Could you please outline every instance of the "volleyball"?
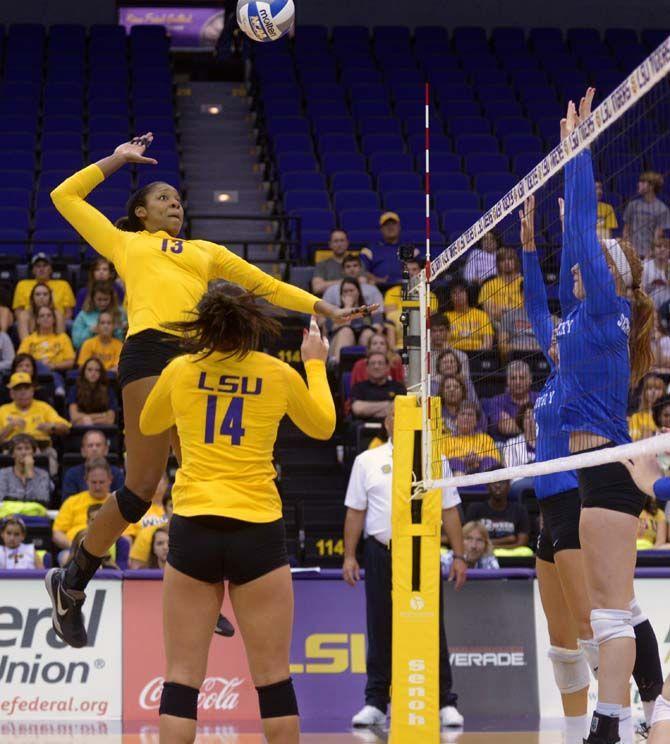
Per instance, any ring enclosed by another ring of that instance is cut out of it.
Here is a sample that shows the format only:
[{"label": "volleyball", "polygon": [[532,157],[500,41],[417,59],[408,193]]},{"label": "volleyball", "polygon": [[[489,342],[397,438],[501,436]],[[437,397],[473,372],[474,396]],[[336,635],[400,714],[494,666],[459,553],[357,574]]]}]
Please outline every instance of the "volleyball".
[{"label": "volleyball", "polygon": [[294,23],[295,9],[293,0],[239,0],[237,6],[237,19],[239,26],[246,35],[255,42],[267,42],[276,41],[288,33]]}]

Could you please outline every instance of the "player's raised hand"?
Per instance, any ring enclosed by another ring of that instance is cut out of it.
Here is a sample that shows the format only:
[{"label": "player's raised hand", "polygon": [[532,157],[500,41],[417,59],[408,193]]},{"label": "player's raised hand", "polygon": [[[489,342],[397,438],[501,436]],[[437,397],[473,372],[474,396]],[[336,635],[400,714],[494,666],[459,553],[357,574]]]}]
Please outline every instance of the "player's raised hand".
[{"label": "player's raised hand", "polygon": [[340,324],[345,323],[355,318],[372,315],[378,311],[380,306],[376,303],[374,304],[351,307],[338,307],[330,303],[321,300],[314,306],[317,313],[330,319],[336,324]]},{"label": "player's raised hand", "polygon": [[150,131],[145,134],[135,137],[128,142],[123,143],[115,149],[114,154],[123,158],[126,163],[135,163],[157,165],[157,160],[145,156],[144,153],[151,144],[153,140],[153,135]]},{"label": "player's raised hand", "polygon": [[564,222],[565,206],[565,202],[563,198],[559,197],[558,199],[559,213],[562,231],[564,231]]},{"label": "player's raised hand", "polygon": [[584,97],[580,98],[579,111],[579,122],[584,121],[591,113],[593,100],[596,92],[594,87],[588,87]]},{"label": "player's raised hand", "polygon": [[314,359],[317,359],[325,362],[328,358],[329,346],[329,342],[327,338],[323,338],[315,317],[311,316],[309,329],[303,329],[303,341],[301,347],[301,357],[303,362]]},{"label": "player's raised hand", "polygon": [[574,103],[571,99],[568,104],[566,115],[560,122],[560,136],[562,140],[569,136],[574,130],[578,123],[578,118],[576,108]]},{"label": "player's raised hand", "polygon": [[535,199],[534,195],[530,195],[525,199],[523,208],[519,211],[520,225],[520,238],[523,251],[528,252],[534,252],[536,249],[534,227],[534,219]]}]

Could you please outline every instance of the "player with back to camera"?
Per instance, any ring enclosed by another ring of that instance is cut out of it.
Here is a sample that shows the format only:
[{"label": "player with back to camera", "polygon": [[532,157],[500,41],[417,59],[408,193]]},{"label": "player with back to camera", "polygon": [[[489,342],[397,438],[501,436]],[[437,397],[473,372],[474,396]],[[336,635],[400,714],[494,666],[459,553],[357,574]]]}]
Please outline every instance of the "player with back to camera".
[{"label": "player with back to camera", "polygon": [[[138,522],[149,508],[156,487],[165,469],[171,443],[170,430],[148,437],[139,431],[140,410],[168,361],[179,353],[177,331],[165,328],[166,323],[182,320],[187,312],[197,305],[211,280],[224,279],[251,289],[276,305],[307,314],[322,314],[336,321],[356,317],[376,308],[338,308],[300,289],[274,279],[221,246],[204,240],[179,239],[185,214],[178,191],[167,183],[153,182],[131,195],[121,230],[85,200],[91,190],[126,164],[157,164],[144,153],[153,140],[151,132],[118,146],[113,154],[69,177],[52,192],[52,201],[61,214],[92,247],[113,263],[126,286],[129,328],[120,359],[118,377],[122,392],[127,456],[125,485],[107,500],[67,570],[51,569],[45,580],[52,601],[54,630],[66,643],[77,648],[86,645],[86,632],[81,613],[86,587],[104,556],[130,523]],[[172,444],[178,457],[178,441],[172,436]]]},{"label": "player with back to camera", "polygon": [[174,511],[169,530],[169,552],[164,581],[164,626],[167,667],[160,707],[160,741],[169,744],[187,744],[195,740],[199,688],[205,676],[210,642],[224,594],[224,579],[228,579],[230,597],[246,649],[251,675],[257,690],[264,733],[269,744],[297,744],[299,737],[298,707],[288,666],[293,614],[293,594],[280,498],[274,481],[273,450],[280,422],[285,414],[308,436],[325,440],[331,438],[337,418],[326,375],[328,340],[322,339],[314,317],[300,347],[308,384],[288,364],[256,350],[263,335],[278,333],[279,325],[250,293],[221,285],[213,287],[201,300],[192,319],[168,326],[184,335],[183,345],[188,354],[178,357],[166,367],[149,396],[140,419],[141,432],[152,437],[176,426],[182,449],[182,460],[172,492]]},{"label": "player with back to camera", "polygon": [[[652,364],[651,337],[653,330],[653,303],[641,289],[642,265],[630,243],[610,239],[601,245],[596,233],[596,198],[590,150],[585,150],[574,157],[574,187],[566,193],[566,221],[569,210],[575,226],[574,241],[566,239],[561,267],[571,266],[576,303],[557,328],[563,395],[560,411],[561,426],[569,435],[570,452],[575,453],[600,449],[630,442],[626,418],[629,388],[638,384]],[[599,681],[598,700],[587,740],[588,744],[615,744],[619,740],[619,723],[623,701],[628,699],[630,678],[635,664],[634,597],[633,579],[636,561],[637,521],[645,500],[623,464],[616,462],[578,470],[578,479],[581,498],[580,537],[586,586],[592,606],[591,625],[599,650]],[[569,136],[590,114],[595,89],[589,88],[578,109],[570,101],[566,118],[561,123],[562,140]]]}]

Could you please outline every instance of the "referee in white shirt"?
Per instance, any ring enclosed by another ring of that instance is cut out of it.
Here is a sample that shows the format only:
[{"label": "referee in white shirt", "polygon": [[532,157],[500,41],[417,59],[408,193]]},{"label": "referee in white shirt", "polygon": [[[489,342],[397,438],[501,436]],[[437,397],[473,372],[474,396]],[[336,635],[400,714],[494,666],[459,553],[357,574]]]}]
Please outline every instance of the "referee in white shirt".
[{"label": "referee in white shirt", "polygon": [[[392,441],[389,433],[389,441],[380,447],[364,452],[355,459],[348,486],[345,502],[347,509],[344,530],[344,548],[343,579],[353,587],[360,578],[360,568],[356,558],[356,549],[362,534],[365,538],[364,553],[368,648],[367,653],[367,682],[365,690],[365,706],[352,719],[353,726],[376,726],[385,724],[387,707],[390,700],[391,664],[391,630],[392,616],[391,593],[391,556],[389,548],[391,537],[392,473]],[[458,507],[460,499],[456,488],[444,488],[442,494],[442,523],[455,557],[450,578],[455,580],[456,589],[460,589],[466,579],[466,570],[461,523]],[[461,726],[464,720],[456,708],[457,696],[451,692],[452,678],[445,630],[443,621],[440,625],[440,720],[442,726]],[[393,413],[392,408],[384,423],[387,433],[393,431]],[[443,618],[443,598],[440,590],[440,617]]]}]

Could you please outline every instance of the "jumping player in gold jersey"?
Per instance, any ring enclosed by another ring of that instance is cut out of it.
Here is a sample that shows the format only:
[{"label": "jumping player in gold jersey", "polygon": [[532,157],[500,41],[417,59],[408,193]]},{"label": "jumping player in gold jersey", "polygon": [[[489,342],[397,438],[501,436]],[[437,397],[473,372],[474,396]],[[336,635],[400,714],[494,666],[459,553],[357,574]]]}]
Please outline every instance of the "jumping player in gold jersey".
[{"label": "jumping player in gold jersey", "polygon": [[153,493],[165,468],[171,443],[178,456],[178,442],[169,430],[147,437],[139,429],[140,411],[164,367],[178,352],[178,332],[166,329],[166,323],[182,321],[197,304],[212,280],[223,279],[239,284],[279,306],[307,314],[321,314],[337,322],[366,313],[367,307],[342,310],[296,287],[278,281],[221,246],[207,241],[179,238],[185,214],[178,191],[167,183],[154,182],[137,191],[128,201],[127,212],[120,229],[85,200],[91,190],[127,163],[157,164],[143,153],[153,140],[151,132],[117,147],[113,154],[69,177],[50,194],[56,208],[90,245],[113,264],[126,285],[129,329],[119,363],[119,381],[122,391],[127,458],[125,484],[105,503],[67,570],[54,569],[46,576],[46,585],[52,601],[54,630],[66,643],[77,648],[86,645],[86,633],[81,614],[85,588],[111,546],[129,524],[139,521],[150,505]]},{"label": "jumping player in gold jersey", "polygon": [[195,740],[199,688],[205,676],[210,642],[224,594],[224,579],[229,580],[230,597],[244,641],[253,681],[257,689],[264,732],[269,744],[297,744],[299,739],[298,707],[288,667],[293,613],[293,598],[280,499],[274,482],[273,451],[279,425],[285,414],[308,436],[328,440],[334,431],[336,414],[326,375],[327,341],[322,339],[314,316],[301,348],[307,379],[307,386],[295,370],[276,358],[255,350],[262,335],[278,331],[278,324],[249,292],[221,285],[211,288],[199,304],[192,320],[169,326],[185,335],[185,348],[192,353],[176,358],[165,368],[149,396],[141,414],[140,429],[146,436],[155,436],[176,426],[182,449],[182,460],[172,493],[174,512],[170,525],[169,554],[164,580],[164,625],[167,667],[160,708],[160,741],[169,744],[189,744]]}]

